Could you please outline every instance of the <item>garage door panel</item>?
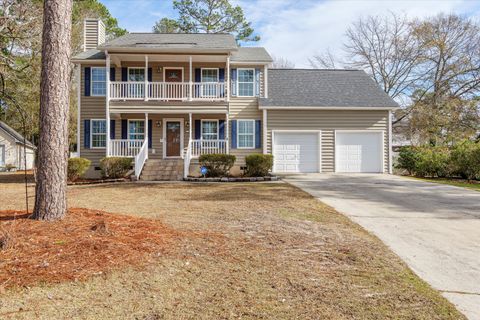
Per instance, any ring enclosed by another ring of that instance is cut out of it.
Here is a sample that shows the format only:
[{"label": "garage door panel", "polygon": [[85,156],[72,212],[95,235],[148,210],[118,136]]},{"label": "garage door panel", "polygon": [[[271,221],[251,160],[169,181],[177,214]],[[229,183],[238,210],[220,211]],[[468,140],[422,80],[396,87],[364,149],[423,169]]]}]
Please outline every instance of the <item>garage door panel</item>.
[{"label": "garage door panel", "polygon": [[281,132],[274,135],[274,172],[282,173],[313,172],[319,172],[319,142],[318,133]]},{"label": "garage door panel", "polygon": [[382,159],[383,155],[382,146],[382,136],[381,132],[354,132],[338,132],[336,140],[336,172],[382,172]]}]

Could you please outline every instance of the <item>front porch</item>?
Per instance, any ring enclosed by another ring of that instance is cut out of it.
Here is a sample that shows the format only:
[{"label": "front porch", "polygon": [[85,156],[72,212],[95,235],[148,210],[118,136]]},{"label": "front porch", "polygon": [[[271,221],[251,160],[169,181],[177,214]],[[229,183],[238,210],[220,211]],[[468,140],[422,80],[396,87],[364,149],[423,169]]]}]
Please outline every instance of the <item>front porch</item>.
[{"label": "front porch", "polygon": [[149,159],[157,161],[165,160],[176,160],[183,161],[184,169],[181,174],[185,177],[189,174],[191,160],[197,158],[203,154],[229,154],[229,137],[228,114],[169,114],[148,113],[140,114],[112,114],[110,123],[109,136],[106,142],[106,155],[113,157],[129,157],[134,159],[136,177],[139,178],[145,164]]}]

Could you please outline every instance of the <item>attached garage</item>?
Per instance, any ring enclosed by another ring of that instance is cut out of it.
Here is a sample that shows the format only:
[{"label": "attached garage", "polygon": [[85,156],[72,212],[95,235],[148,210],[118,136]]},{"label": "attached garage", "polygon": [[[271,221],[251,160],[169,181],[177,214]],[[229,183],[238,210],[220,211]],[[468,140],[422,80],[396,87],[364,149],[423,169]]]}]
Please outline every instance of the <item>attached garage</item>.
[{"label": "attached garage", "polygon": [[273,171],[277,173],[302,173],[319,172],[321,159],[320,152],[320,132],[282,131],[277,132],[273,132],[273,144],[274,166]]},{"label": "attached garage", "polygon": [[382,131],[335,131],[335,172],[362,173],[378,173],[383,172],[384,165],[383,162],[384,161],[383,144],[384,139]]}]

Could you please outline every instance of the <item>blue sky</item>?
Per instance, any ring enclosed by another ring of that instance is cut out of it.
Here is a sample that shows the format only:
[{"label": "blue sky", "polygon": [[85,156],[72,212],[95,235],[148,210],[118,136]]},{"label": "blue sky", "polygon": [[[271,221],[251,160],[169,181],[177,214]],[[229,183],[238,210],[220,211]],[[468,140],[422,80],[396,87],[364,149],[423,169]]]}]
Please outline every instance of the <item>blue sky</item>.
[{"label": "blue sky", "polygon": [[[475,18],[480,18],[480,1],[474,0],[412,0],[408,1],[392,0],[337,0],[331,1],[309,0],[233,0],[232,3],[241,5],[244,10],[247,20],[251,21],[256,32],[263,39],[255,45],[264,46],[273,55],[284,57],[295,63],[295,67],[309,67],[308,60],[313,54],[322,52],[329,49],[335,54],[340,54],[346,30],[351,23],[360,17],[372,14],[377,15],[383,15],[392,12],[405,14],[412,17],[424,17],[442,12],[447,13],[453,12]],[[100,0],[119,21],[120,26],[131,32],[150,32],[155,22],[163,17],[175,17],[171,0]]]}]

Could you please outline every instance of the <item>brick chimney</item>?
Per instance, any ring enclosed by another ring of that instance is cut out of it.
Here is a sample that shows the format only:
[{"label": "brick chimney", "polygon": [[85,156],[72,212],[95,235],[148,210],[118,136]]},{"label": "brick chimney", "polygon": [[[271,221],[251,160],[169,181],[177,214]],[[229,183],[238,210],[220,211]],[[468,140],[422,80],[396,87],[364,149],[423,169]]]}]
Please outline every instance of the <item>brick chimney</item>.
[{"label": "brick chimney", "polygon": [[83,52],[91,49],[95,49],[101,44],[105,42],[105,25],[101,20],[97,19],[88,19],[88,18],[84,20],[84,37]]}]

